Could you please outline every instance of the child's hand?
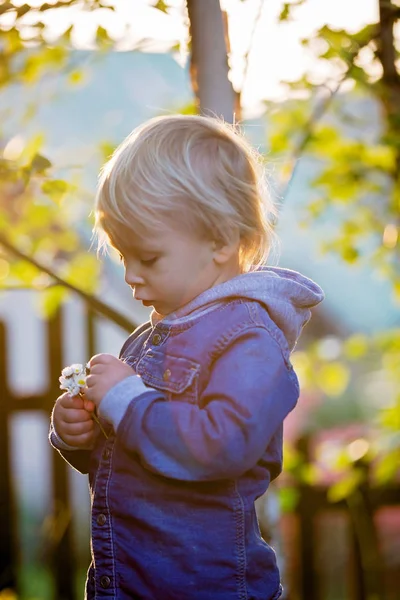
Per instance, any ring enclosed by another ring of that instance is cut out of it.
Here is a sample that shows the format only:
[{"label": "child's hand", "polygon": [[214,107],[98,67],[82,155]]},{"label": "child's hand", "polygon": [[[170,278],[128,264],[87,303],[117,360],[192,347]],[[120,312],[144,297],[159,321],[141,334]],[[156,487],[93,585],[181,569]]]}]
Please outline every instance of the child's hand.
[{"label": "child's hand", "polygon": [[109,354],[97,354],[89,361],[90,373],[86,379],[85,397],[98,406],[103,398],[109,390],[122,380],[135,374],[134,370],[124,362]]},{"label": "child's hand", "polygon": [[87,448],[91,446],[94,440],[96,431],[95,430],[96,426],[92,418],[92,413],[95,407],[93,403],[87,399],[79,396],[72,396],[68,393],[64,393],[56,401],[53,412],[53,421],[55,430],[57,434],[66,444],[79,448]]}]

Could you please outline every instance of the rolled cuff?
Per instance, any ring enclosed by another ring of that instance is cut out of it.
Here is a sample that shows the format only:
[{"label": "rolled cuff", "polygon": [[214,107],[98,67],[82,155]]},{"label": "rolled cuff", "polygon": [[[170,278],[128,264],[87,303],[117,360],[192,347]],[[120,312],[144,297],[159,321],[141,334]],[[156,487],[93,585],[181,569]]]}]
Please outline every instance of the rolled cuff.
[{"label": "rolled cuff", "polygon": [[115,432],[116,431],[126,412],[132,400],[142,395],[143,393],[151,391],[153,388],[146,386],[138,375],[133,375],[124,379],[110,389],[103,398],[98,408],[98,415],[112,423]]},{"label": "rolled cuff", "polygon": [[56,449],[64,451],[75,451],[80,449],[80,448],[72,446],[71,446],[63,441],[62,439],[57,433],[54,427],[54,425],[52,422],[50,430],[49,437],[50,442]]}]

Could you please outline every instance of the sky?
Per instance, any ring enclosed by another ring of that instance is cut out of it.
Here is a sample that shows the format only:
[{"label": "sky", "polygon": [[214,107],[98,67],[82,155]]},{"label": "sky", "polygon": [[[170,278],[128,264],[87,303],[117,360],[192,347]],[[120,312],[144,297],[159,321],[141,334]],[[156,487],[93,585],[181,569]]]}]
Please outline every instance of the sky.
[{"label": "sky", "polygon": [[[263,99],[283,99],[286,92],[281,82],[287,80],[294,80],[311,70],[317,80],[324,80],[329,74],[324,65],[317,65],[310,52],[301,46],[301,40],[323,25],[355,31],[367,24],[378,20],[378,0],[307,0],[304,5],[296,8],[293,22],[278,24],[278,16],[284,4],[283,0],[221,0],[221,7],[228,12],[229,31],[231,50],[230,64],[231,70],[230,77],[235,88],[241,90],[243,85],[244,59],[251,43],[247,73],[242,95],[244,111],[251,114],[259,110]],[[95,13],[83,12],[76,7],[45,12],[41,18],[48,26],[47,33],[49,40],[66,30],[71,23],[75,23],[73,39],[78,48],[91,48],[91,38],[98,24],[106,28],[111,36],[120,39],[119,50],[128,49],[142,37],[154,39],[147,49],[154,51],[165,50],[168,44],[181,41],[184,49],[187,36],[184,7],[184,0],[169,0],[170,14],[164,14],[154,8],[152,0],[107,0],[115,6],[115,12],[101,10]],[[182,64],[187,57],[184,51],[175,56]],[[31,4],[41,4],[43,0],[32,0]],[[22,4],[24,0],[17,0]]]}]

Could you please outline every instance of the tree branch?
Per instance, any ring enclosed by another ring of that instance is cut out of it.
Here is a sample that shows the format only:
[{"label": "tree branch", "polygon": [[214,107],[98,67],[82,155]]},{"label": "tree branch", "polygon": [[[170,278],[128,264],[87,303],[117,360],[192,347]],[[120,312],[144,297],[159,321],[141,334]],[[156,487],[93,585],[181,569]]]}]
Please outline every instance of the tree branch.
[{"label": "tree branch", "polygon": [[379,45],[378,55],[382,64],[383,72],[383,80],[386,85],[391,86],[400,86],[400,77],[396,67],[396,51],[395,46],[393,26],[396,19],[394,15],[400,12],[400,9],[396,10],[396,7],[388,0],[379,0],[380,22],[378,39]]},{"label": "tree branch", "polygon": [[334,98],[339,91],[343,83],[347,78],[349,70],[347,71],[339,81],[335,87],[324,100],[317,104],[304,128],[303,136],[295,147],[289,160],[289,164],[291,165],[291,169],[287,177],[282,183],[282,189],[279,195],[282,201],[285,197],[295,174],[298,162],[301,156],[305,150],[309,142],[312,138],[314,126],[318,123],[326,112]]},{"label": "tree branch", "polygon": [[58,284],[68,289],[76,294],[80,297],[96,312],[100,315],[110,320],[126,331],[131,332],[137,325],[129,320],[120,313],[97,298],[87,293],[65,280],[50,269],[14,246],[10,241],[0,234],[0,244],[13,255],[29,263],[52,278]]},{"label": "tree branch", "polygon": [[252,32],[251,33],[250,42],[246,52],[244,56],[245,66],[244,64],[242,83],[240,91],[240,94],[242,94],[246,80],[248,75],[249,63],[249,58],[253,47],[255,34],[259,22],[261,18],[264,5],[264,0],[259,0],[259,4],[258,8],[253,24]]},{"label": "tree branch", "polygon": [[[326,112],[334,98],[340,90],[341,86],[348,77],[355,59],[362,47],[366,46],[370,41],[375,40],[381,36],[385,27],[390,27],[393,34],[393,24],[400,16],[400,8],[396,9],[393,5],[391,9],[384,11],[379,22],[374,29],[369,40],[367,40],[356,49],[348,59],[348,68],[329,95],[326,99],[316,106],[307,123],[304,128],[304,133],[298,144],[295,147],[289,161],[291,165],[291,169],[287,177],[282,183],[282,189],[279,195],[282,203],[286,195],[295,174],[297,165],[300,158],[312,137],[314,127],[321,119]],[[386,5],[388,0],[379,0],[381,4]],[[400,98],[399,101],[395,106],[400,107]],[[388,71],[392,72],[392,66]]]}]

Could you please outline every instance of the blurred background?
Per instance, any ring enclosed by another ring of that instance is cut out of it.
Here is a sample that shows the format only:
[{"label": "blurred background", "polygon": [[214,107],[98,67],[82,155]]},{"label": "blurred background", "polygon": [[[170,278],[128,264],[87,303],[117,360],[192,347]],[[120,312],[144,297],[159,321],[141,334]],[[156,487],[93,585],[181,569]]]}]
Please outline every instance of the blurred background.
[{"label": "blurred background", "polygon": [[93,201],[98,171],[118,143],[136,126],[150,117],[178,112],[217,115],[237,124],[263,155],[270,190],[279,208],[277,227],[282,246],[273,263],[300,271],[323,286],[327,299],[315,311],[292,358],[302,386],[300,402],[285,424],[285,472],[257,504],[262,532],[277,552],[287,600],[400,600],[400,82],[400,0],[169,0],[61,0],[55,2],[4,0],[0,4],[0,598],[4,600],[76,600],[83,597],[83,586],[89,559],[89,500],[86,478],[70,470],[47,444],[48,418],[58,390],[60,368],[102,351],[116,354],[128,333],[147,318],[149,311],[133,300],[123,280],[123,270],[113,254],[98,261],[91,239]]}]

